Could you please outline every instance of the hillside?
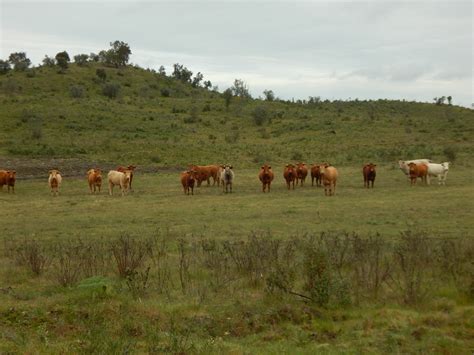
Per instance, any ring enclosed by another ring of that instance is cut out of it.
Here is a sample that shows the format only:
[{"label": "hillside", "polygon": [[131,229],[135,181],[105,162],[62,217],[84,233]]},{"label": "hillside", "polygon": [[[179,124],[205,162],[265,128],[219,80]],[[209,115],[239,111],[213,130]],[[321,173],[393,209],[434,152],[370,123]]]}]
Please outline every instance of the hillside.
[{"label": "hillside", "polygon": [[[151,167],[180,167],[192,163],[231,162],[238,167],[252,167],[265,161],[277,164],[298,160],[309,163],[326,160],[338,165],[358,165],[369,160],[384,163],[393,162],[400,158],[428,157],[437,160],[454,160],[461,162],[473,154],[474,127],[472,110],[454,106],[384,100],[372,101],[328,101],[311,104],[284,102],[269,102],[257,99],[243,100],[234,96],[227,110],[222,94],[201,88],[195,88],[178,80],[136,67],[117,69],[90,63],[83,68],[72,63],[64,74],[58,74],[56,68],[41,67],[22,72],[11,72],[0,77],[0,100],[2,107],[0,114],[0,157],[20,160],[33,158],[37,161],[53,158],[73,158],[77,161],[119,164],[131,163]],[[118,83],[121,89],[117,98],[108,98],[102,94],[103,84],[96,75],[96,68],[105,68],[107,75],[107,83]],[[258,117],[264,121],[262,125],[256,125],[254,117],[256,109]]]}]

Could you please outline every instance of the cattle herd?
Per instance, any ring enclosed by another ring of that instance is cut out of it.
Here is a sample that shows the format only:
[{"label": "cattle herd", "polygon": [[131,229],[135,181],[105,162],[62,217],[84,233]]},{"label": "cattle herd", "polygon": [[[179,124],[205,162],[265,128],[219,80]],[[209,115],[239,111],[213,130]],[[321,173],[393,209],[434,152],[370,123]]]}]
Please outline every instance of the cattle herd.
[{"label": "cattle herd", "polygon": [[[314,164],[308,169],[307,164],[301,162],[296,164],[288,164],[284,166],[283,175],[288,190],[293,189],[299,184],[303,186],[309,171],[311,178],[311,186],[324,186],[325,195],[330,196],[334,195],[339,174],[337,169],[329,163]],[[234,177],[233,165],[190,165],[187,170],[179,174],[184,193],[194,195],[194,186],[200,187],[205,180],[209,186],[213,179],[213,185],[222,186],[223,193],[232,192]],[[398,164],[403,173],[408,177],[412,186],[416,184],[418,177],[424,183],[430,185],[430,177],[438,177],[438,185],[445,185],[450,163],[446,162],[438,164],[426,159],[419,159],[406,161],[399,160]],[[134,173],[136,166],[130,165],[126,167],[120,166],[115,170],[111,170],[107,175],[109,194],[113,195],[114,186],[119,186],[122,196],[131,189]],[[87,180],[91,194],[100,193],[102,182],[102,173],[100,169],[95,168],[87,171]],[[262,184],[262,192],[270,192],[271,184],[274,179],[274,174],[271,166],[266,164],[260,168],[258,177]],[[15,192],[16,171],[12,170],[0,170],[0,190],[3,190],[3,186],[7,184],[8,192]],[[364,165],[362,171],[364,182],[364,187],[373,189],[376,176],[376,164],[369,163]],[[53,196],[58,196],[62,180],[60,170],[54,170],[49,171],[48,184]]]}]

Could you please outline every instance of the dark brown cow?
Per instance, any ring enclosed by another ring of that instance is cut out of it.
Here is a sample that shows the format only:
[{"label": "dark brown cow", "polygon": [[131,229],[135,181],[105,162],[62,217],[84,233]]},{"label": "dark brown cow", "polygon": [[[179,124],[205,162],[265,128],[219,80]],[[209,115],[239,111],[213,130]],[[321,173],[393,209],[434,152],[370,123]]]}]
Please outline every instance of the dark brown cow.
[{"label": "dark brown cow", "polygon": [[371,184],[372,189],[374,187],[374,183],[376,176],[376,164],[371,163],[363,165],[363,169],[364,187],[369,188]]},{"label": "dark brown cow", "polygon": [[287,164],[284,169],[284,174],[283,174],[286,181],[287,187],[289,190],[290,188],[291,183],[292,185],[294,190],[295,186],[295,181],[297,177],[297,174],[295,166],[292,164]]},{"label": "dark brown cow", "polygon": [[3,190],[3,185],[7,185],[8,191],[9,194],[10,192],[10,188],[12,189],[12,193],[15,193],[14,189],[15,185],[16,177],[16,171],[12,170],[0,170],[0,190]]},{"label": "dark brown cow", "polygon": [[260,171],[259,174],[259,178],[262,183],[262,190],[265,194],[267,188],[268,188],[268,192],[270,192],[271,182],[273,181],[274,177],[273,171],[271,170],[271,166],[267,165],[263,165],[265,166],[262,166]]},{"label": "dark brown cow", "polygon": [[131,165],[127,166],[129,167],[120,166],[115,170],[121,172],[130,171],[130,177],[129,184],[128,186],[131,191],[132,187],[132,182],[134,174],[134,170],[138,167]]},{"label": "dark brown cow", "polygon": [[411,185],[415,185],[416,183],[417,178],[421,178],[422,182],[427,183],[428,167],[427,165],[423,163],[419,164],[414,163],[410,163],[408,164],[409,170],[409,178],[410,176]]},{"label": "dark brown cow", "polygon": [[297,175],[296,180],[296,184],[297,186],[299,181],[301,186],[303,186],[304,183],[307,175],[308,174],[308,170],[305,163],[301,163],[301,162],[296,165],[297,166],[296,171]]},{"label": "dark brown cow", "polygon": [[321,182],[322,178],[319,164],[313,164],[310,171],[311,175],[312,186],[314,186],[314,180],[316,180],[316,184],[318,187],[321,186]]},{"label": "dark brown cow", "polygon": [[184,192],[188,196],[190,191],[193,196],[193,192],[197,174],[196,171],[191,169],[186,171],[182,172],[180,177]]}]

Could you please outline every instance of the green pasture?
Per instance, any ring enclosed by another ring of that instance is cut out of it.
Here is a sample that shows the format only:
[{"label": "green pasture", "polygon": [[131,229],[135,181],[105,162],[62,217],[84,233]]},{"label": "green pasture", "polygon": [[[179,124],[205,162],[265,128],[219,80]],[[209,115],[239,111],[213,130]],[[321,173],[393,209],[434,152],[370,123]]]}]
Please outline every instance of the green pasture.
[{"label": "green pasture", "polygon": [[64,177],[59,198],[51,197],[47,184],[47,179],[18,180],[15,194],[0,193],[0,201],[9,207],[2,212],[2,235],[8,238],[34,237],[39,239],[74,238],[106,238],[122,233],[133,235],[151,234],[158,229],[164,229],[183,237],[193,234],[211,236],[218,239],[246,237],[250,232],[269,232],[276,237],[283,238],[288,235],[326,231],[352,231],[364,234],[380,233],[386,236],[397,236],[401,231],[410,230],[422,231],[430,234],[454,237],[471,238],[474,222],[472,217],[473,203],[472,169],[454,165],[449,173],[446,186],[439,186],[434,178],[430,186],[423,186],[420,182],[412,188],[401,171],[392,165],[379,166],[374,189],[364,189],[360,166],[339,167],[340,174],[335,197],[325,197],[323,188],[312,187],[309,176],[304,187],[297,186],[294,190],[287,190],[280,167],[275,167],[275,179],[270,193],[262,193],[260,183],[257,177],[258,169],[235,170],[236,177],[232,193],[226,194],[216,186],[196,187],[194,196],[184,196],[177,172],[164,172],[145,174],[137,173],[134,180],[134,190],[123,198],[116,187],[112,198],[108,193],[105,175],[101,194],[89,195],[86,178]]}]

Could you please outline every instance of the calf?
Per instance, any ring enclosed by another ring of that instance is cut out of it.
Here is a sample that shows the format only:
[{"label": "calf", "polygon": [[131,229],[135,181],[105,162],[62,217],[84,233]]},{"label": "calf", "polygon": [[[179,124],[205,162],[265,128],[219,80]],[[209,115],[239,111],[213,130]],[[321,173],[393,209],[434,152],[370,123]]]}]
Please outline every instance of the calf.
[{"label": "calf", "polygon": [[304,183],[307,175],[308,174],[308,170],[305,163],[298,163],[296,169],[296,184],[297,186],[299,181],[301,185],[302,187]]},{"label": "calf", "polygon": [[96,193],[96,188],[100,194],[101,189],[102,179],[101,170],[99,169],[90,169],[87,173],[87,177],[90,190],[90,193]]},{"label": "calf", "polygon": [[223,191],[232,193],[232,188],[234,177],[233,167],[230,165],[225,165],[223,170],[222,170],[220,179],[222,184],[223,190]]},{"label": "calf", "polygon": [[376,176],[376,168],[375,170],[376,165],[371,163],[364,165],[363,170],[364,183],[364,187],[370,188],[370,184],[372,188],[374,187],[374,183]]},{"label": "calf", "polygon": [[59,189],[62,182],[62,177],[59,171],[55,169],[54,169],[49,172],[49,174],[48,183],[50,188],[53,195],[53,196],[57,196],[59,193]]},{"label": "calf", "polygon": [[417,178],[421,178],[422,182],[427,183],[428,168],[427,164],[421,163],[423,164],[410,163],[408,164],[409,170],[409,175],[411,183],[412,186],[416,184]]},{"label": "calf", "polygon": [[295,186],[295,181],[297,177],[297,174],[295,166],[291,164],[287,164],[284,169],[284,178],[286,181],[287,187],[289,191],[290,188],[291,183],[294,190]]},{"label": "calf", "polygon": [[272,180],[274,179],[274,175],[272,169],[271,171],[271,166],[267,165],[263,165],[265,166],[262,166],[260,171],[259,174],[259,179],[262,183],[262,190],[265,194],[267,187],[269,193]]},{"label": "calf", "polygon": [[338,176],[338,172],[336,168],[328,164],[323,164],[325,165],[320,165],[320,169],[322,177],[322,182],[324,186],[326,196],[331,196],[335,194],[336,184]]},{"label": "calf", "polygon": [[12,193],[15,193],[14,186],[15,188],[16,176],[16,171],[12,170],[0,170],[0,190],[3,190],[3,185],[7,185],[7,190],[9,194],[10,192],[10,188],[12,189]]},{"label": "calf", "polygon": [[130,178],[132,172],[129,170],[125,170],[124,172],[120,172],[115,170],[111,170],[108,174],[109,192],[110,195],[113,195],[113,189],[115,185],[121,186],[120,187],[122,193],[122,197],[127,192],[129,188]]},{"label": "calf", "polygon": [[318,164],[313,164],[311,168],[311,176],[312,186],[314,186],[314,182],[316,179],[316,184],[318,187],[321,186],[321,178],[320,165]]},{"label": "calf", "polygon": [[196,171],[194,170],[188,170],[183,172],[182,172],[180,177],[184,192],[187,196],[191,190],[191,192],[192,196],[196,178]]}]

